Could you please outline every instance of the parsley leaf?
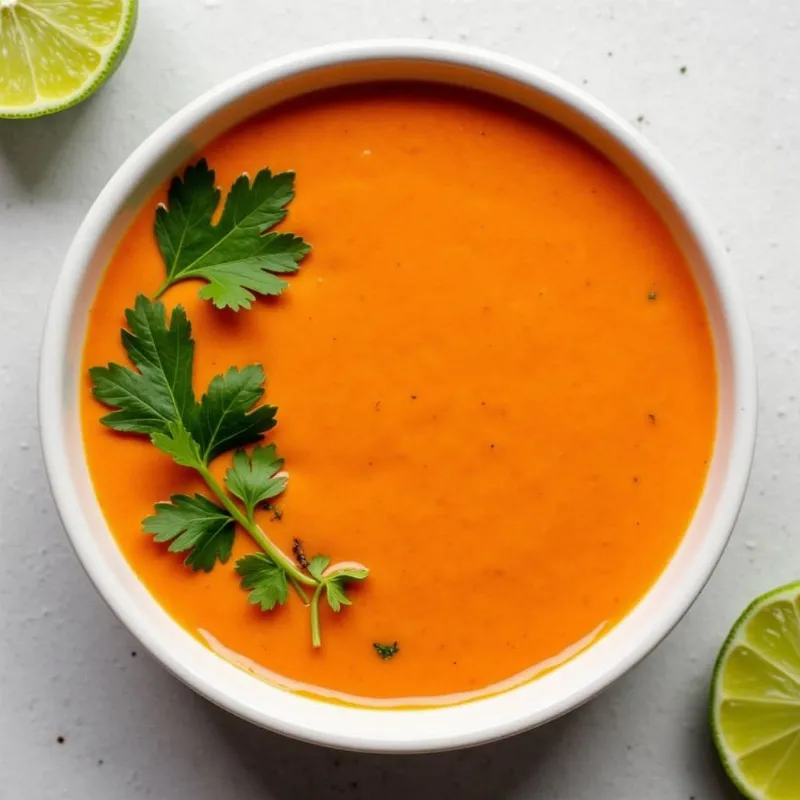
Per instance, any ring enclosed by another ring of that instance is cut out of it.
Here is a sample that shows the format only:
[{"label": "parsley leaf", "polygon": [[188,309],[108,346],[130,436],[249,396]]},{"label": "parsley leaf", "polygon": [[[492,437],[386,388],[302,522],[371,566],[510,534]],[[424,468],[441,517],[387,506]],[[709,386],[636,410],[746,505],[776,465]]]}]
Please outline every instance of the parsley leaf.
[{"label": "parsley leaf", "polygon": [[344,580],[332,579],[325,582],[326,597],[329,605],[334,612],[339,612],[342,606],[347,606],[352,605],[352,601],[347,597],[344,586]]},{"label": "parsley leaf", "polygon": [[248,602],[255,605],[259,605],[262,611],[272,610],[277,604],[283,605],[288,598],[288,585],[285,571],[280,568],[267,554],[252,554],[240,558],[235,565],[236,572],[241,576],[241,587],[249,591]]},{"label": "parsley leaf", "polygon": [[264,393],[265,376],[261,365],[252,365],[241,369],[232,366],[225,374],[214,377],[199,404],[194,431],[195,437],[200,445],[203,460],[207,463],[223,452],[249,444],[262,438],[262,434],[274,427],[277,407],[265,405],[252,410]]},{"label": "parsley leaf", "polygon": [[185,495],[173,495],[168,503],[159,503],[155,505],[156,514],[143,520],[143,531],[153,534],[156,542],[170,542],[169,551],[174,552],[189,552],[184,563],[195,571],[203,570],[209,573],[217,561],[224,563],[230,558],[235,532],[235,522],[229,512],[198,493],[193,497]]},{"label": "parsley leaf", "polygon": [[194,412],[195,400],[192,385],[194,343],[191,337],[191,326],[182,307],[178,305],[173,311],[168,325],[164,305],[140,295],[136,298],[134,309],[125,310],[129,329],[122,331],[122,342],[132,363],[138,368],[138,372],[113,363],[103,367],[95,367],[89,370],[95,397],[105,404],[118,409],[100,419],[102,423],[115,430],[142,434],[167,433],[169,422],[180,421],[188,422]]},{"label": "parsley leaf", "polygon": [[203,464],[199,446],[189,431],[185,427],[182,422],[169,422],[166,433],[158,432],[151,434],[151,441],[158,449],[170,456],[181,466],[199,469]]},{"label": "parsley leaf", "polygon": [[279,295],[288,285],[276,275],[297,272],[299,261],[309,252],[309,247],[301,238],[288,233],[266,233],[286,216],[285,206],[294,198],[294,173],[286,172],[273,175],[269,169],[262,169],[251,183],[246,173],[237,179],[229,192],[219,221],[214,225],[211,220],[219,205],[221,193],[215,186],[215,175],[204,159],[184,171],[183,179],[175,176],[169,189],[167,206],[160,206],[156,211],[155,235],[167,268],[167,278],[160,292],[179,281],[191,278],[203,279],[208,282],[199,293],[202,298],[209,299],[219,308],[249,308],[255,297],[253,292],[264,295]]},{"label": "parsley leaf", "polygon": [[250,458],[244,450],[237,451],[233,459],[233,464],[226,474],[226,485],[229,491],[243,502],[250,518],[257,505],[282,493],[286,489],[287,477],[274,477],[283,467],[284,460],[277,457],[275,444],[264,447],[258,446],[254,450]]},{"label": "parsley leaf", "polygon": [[369,575],[369,569],[360,564],[356,566],[353,562],[349,562],[345,565],[341,563],[333,568],[332,573],[329,577],[333,579],[351,581],[361,581],[366,579]]},{"label": "parsley leaf", "polygon": [[328,556],[316,555],[311,560],[308,566],[308,571],[316,580],[321,581],[323,580],[323,573],[324,571],[330,563],[330,559]]},{"label": "parsley leaf", "polygon": [[271,406],[253,407],[263,398],[265,377],[261,365],[253,365],[240,369],[232,367],[224,374],[214,377],[198,404],[195,399],[192,383],[194,348],[190,324],[182,307],[174,308],[168,325],[164,305],[138,295],[134,308],[126,311],[129,330],[122,330],[122,340],[129,357],[139,371],[115,364],[90,369],[94,395],[103,403],[117,409],[100,420],[106,425],[118,431],[146,434],[156,437],[155,444],[185,466],[197,467],[193,441],[198,445],[199,460],[206,464],[225,451],[253,443],[275,425],[276,408]]},{"label": "parsley leaf", "polygon": [[324,580],[327,601],[332,610],[338,613],[342,606],[349,606],[353,602],[347,597],[346,590],[347,584],[353,581],[363,581],[369,576],[369,570],[361,565],[355,565],[350,561],[348,564],[335,565]]},{"label": "parsley leaf", "polygon": [[399,651],[398,641],[388,645],[377,643],[372,643],[379,657],[383,660],[388,660],[394,657]]}]

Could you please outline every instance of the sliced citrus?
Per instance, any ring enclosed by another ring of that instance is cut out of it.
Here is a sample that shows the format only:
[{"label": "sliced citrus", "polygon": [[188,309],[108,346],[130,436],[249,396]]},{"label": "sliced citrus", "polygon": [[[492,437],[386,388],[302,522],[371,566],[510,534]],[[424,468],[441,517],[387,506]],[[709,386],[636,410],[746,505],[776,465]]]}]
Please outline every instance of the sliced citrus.
[{"label": "sliced citrus", "polygon": [[745,796],[754,800],[797,800],[800,796],[800,582],[779,589],[760,597],[749,606],[733,627],[718,658],[712,683],[711,704],[711,725],[716,745],[728,774]]},{"label": "sliced citrus", "polygon": [[137,0],[0,0],[0,118],[36,117],[55,112],[76,104],[96,91],[114,71],[127,50],[135,28]]}]

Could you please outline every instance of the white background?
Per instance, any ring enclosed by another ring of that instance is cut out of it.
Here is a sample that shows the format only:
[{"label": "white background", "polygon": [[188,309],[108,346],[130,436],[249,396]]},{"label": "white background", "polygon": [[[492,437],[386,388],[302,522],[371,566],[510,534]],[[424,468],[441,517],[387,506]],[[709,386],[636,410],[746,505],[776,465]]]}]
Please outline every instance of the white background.
[{"label": "white background", "polygon": [[[27,122],[0,122],[0,780],[1,800],[139,800],[291,800],[298,798],[625,800],[703,800],[736,797],[717,766],[706,725],[708,684],[714,656],[731,623],[750,598],[800,576],[800,123],[800,5],[792,0],[268,0],[142,0],[138,30],[129,56],[109,86],[90,102],[56,117]],[[748,300],[760,368],[760,425],[754,474],[741,518],[720,567],[688,617],[651,657],[591,704],[542,730],[472,751],[420,757],[388,757],[338,753],[282,739],[236,720],[196,697],[147,656],[96,595],[68,545],[47,488],[38,440],[35,404],[39,341],[48,299],[69,241],[100,188],[137,144],[181,106],[221,80],[273,56],[339,39],[410,35],[467,42],[528,60],[589,90],[642,130],[672,161],[718,227]]]}]

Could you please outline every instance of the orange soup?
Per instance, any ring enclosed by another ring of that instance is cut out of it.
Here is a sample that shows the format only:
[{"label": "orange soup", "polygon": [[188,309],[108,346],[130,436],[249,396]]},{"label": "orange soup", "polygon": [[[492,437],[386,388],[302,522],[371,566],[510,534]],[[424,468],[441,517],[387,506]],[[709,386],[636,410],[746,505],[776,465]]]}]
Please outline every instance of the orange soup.
[{"label": "orange soup", "polygon": [[[363,702],[446,702],[499,688],[550,668],[606,631],[642,598],[675,552],[699,500],[713,448],[717,399],[714,347],[703,301],[685,260],[660,217],[612,164],[578,138],[534,114],[481,95],[397,84],[315,94],[256,116],[203,150],[224,192],[242,172],[295,170],[297,195],[281,228],[302,236],[314,247],[280,298],[258,298],[251,310],[221,311],[198,297],[199,282],[181,282],[163,296],[167,308],[183,304],[194,327],[196,392],[231,365],[263,364],[267,374],[266,401],[278,407],[277,425],[267,436],[285,458],[290,483],[276,503],[282,517],[260,510],[262,528],[288,555],[297,536],[309,551],[362,562],[372,570],[369,579],[352,587],[353,605],[336,614],[322,607],[323,647],[311,648],[307,610],[295,597],[268,614],[248,604],[232,560],[255,549],[249,537],[238,531],[231,561],[206,573],[187,570],[182,559],[142,532],[141,520],[172,494],[204,491],[203,483],[140,437],[113,432],[97,422],[108,410],[93,399],[88,377],[81,397],[85,451],[99,502],[124,555],[152,595],[181,626],[235,662],[296,689]],[[84,366],[127,362],[119,331],[137,293],[154,296],[166,269],[153,236],[154,207],[166,199],[166,187],[139,213],[114,254],[90,314]],[[372,643],[397,643],[400,652],[388,661],[378,657]],[[229,453],[212,464],[219,479],[231,462]]]}]

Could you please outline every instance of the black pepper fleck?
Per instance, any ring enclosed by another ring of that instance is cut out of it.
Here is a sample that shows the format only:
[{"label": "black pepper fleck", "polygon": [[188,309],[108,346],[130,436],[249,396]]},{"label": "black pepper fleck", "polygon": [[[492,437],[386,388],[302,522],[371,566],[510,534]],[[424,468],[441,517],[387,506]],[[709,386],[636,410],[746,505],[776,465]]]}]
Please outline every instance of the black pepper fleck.
[{"label": "black pepper fleck", "polygon": [[65,737],[60,735],[59,735],[56,740],[58,744],[64,744],[65,742]]},{"label": "black pepper fleck", "polygon": [[302,541],[298,538],[293,538],[292,551],[298,565],[303,569],[308,569],[309,564]]}]

